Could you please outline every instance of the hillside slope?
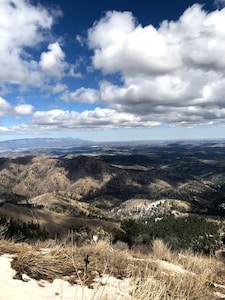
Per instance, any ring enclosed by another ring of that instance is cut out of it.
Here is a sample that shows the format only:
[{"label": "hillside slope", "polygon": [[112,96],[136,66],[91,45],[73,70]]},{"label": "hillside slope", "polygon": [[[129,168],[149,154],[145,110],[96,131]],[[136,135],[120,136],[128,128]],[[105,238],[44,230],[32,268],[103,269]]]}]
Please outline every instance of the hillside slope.
[{"label": "hillside slope", "polygon": [[202,146],[178,145],[168,145],[161,147],[153,147],[119,151],[86,155],[71,154],[64,156],[29,156],[0,158],[0,214],[16,220],[30,222],[44,226],[52,232],[65,232],[71,228],[78,228],[84,224],[91,229],[98,227],[115,227],[112,223],[128,218],[162,217],[163,214],[172,214],[178,216],[183,216],[190,214],[214,215],[220,217],[225,216],[225,160],[225,148],[221,146],[209,145]]}]

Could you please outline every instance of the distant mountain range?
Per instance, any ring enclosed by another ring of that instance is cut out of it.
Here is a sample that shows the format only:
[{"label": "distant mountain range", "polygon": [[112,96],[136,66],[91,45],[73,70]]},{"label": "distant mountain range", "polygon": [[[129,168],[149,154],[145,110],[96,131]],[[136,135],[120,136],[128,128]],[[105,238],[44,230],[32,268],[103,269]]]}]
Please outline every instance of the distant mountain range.
[{"label": "distant mountain range", "polygon": [[21,149],[40,148],[60,148],[73,147],[80,146],[89,145],[93,144],[93,142],[76,138],[72,138],[66,137],[68,138],[36,138],[16,139],[4,141],[0,141],[0,150],[12,150]]},{"label": "distant mountain range", "polygon": [[55,138],[47,137],[45,138],[29,138],[0,141],[0,157],[27,156],[27,155],[32,156],[45,155],[62,156],[72,154],[83,154],[87,155],[94,154],[101,154],[106,153],[106,154],[118,152],[132,153],[138,151],[145,154],[148,148],[157,147],[169,147],[182,150],[184,146],[192,148],[193,146],[216,147],[220,148],[224,146],[225,142],[224,140],[217,140],[213,141],[209,140],[201,141],[194,140],[178,141],[167,141],[159,140],[155,141],[151,140],[147,141],[105,141],[99,142],[68,137],[62,138]]}]

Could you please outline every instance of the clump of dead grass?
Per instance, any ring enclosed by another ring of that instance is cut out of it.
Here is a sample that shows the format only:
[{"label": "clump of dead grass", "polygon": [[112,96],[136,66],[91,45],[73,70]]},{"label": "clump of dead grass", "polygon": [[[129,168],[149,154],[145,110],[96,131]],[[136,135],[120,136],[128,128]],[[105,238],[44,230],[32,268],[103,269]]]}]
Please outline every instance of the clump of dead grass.
[{"label": "clump of dead grass", "polygon": [[134,282],[133,283],[133,289],[131,293],[131,299],[134,300],[142,300],[146,299],[159,300],[166,300],[168,299],[167,288],[166,284],[163,282],[161,282],[155,278],[154,277],[154,276],[149,274],[149,276],[148,277],[144,279],[140,277],[135,278]]},{"label": "clump of dead grass", "polygon": [[[217,299],[214,293],[213,284],[218,281],[218,272],[220,275],[225,266],[214,257],[205,256],[200,254],[195,254],[189,250],[179,253],[171,250],[171,248],[160,239],[155,239],[152,244],[149,259],[158,262],[170,262],[174,268],[168,269],[160,269],[160,264],[154,268],[146,269],[145,275],[134,276],[134,287],[132,295],[132,299],[140,300],[145,299],[187,300],[202,299],[202,300]],[[220,280],[220,284],[225,284],[225,278],[223,275],[222,283]]]},{"label": "clump of dead grass", "polygon": [[154,239],[152,243],[151,248],[152,254],[154,258],[160,259],[168,261],[172,261],[174,256],[174,254],[171,249],[171,247],[162,240],[160,239]]},{"label": "clump of dead grass", "polygon": [[155,269],[152,268],[151,270],[147,269],[144,275],[140,275],[132,276],[133,284],[132,283],[133,288],[131,296],[133,300],[142,300],[146,299],[157,300],[197,300],[195,299],[204,300],[210,300],[217,299],[212,288],[213,281],[212,281],[212,274],[208,268],[201,273],[197,274],[191,272],[182,272],[172,270],[170,271],[169,269],[163,270],[156,267]]},{"label": "clump of dead grass", "polygon": [[[57,278],[67,278],[71,284],[81,284],[91,287],[96,278],[100,278],[104,276],[112,276],[116,278],[129,280],[130,284],[130,296],[129,300],[165,300],[191,300],[198,299],[211,300],[216,299],[213,286],[214,283],[225,284],[225,280],[224,263],[213,257],[208,257],[188,251],[180,253],[173,252],[162,240],[156,239],[153,242],[148,255],[141,255],[127,249],[123,250],[118,247],[114,247],[107,241],[98,241],[98,243],[87,244],[79,247],[72,242],[67,241],[60,243],[53,241],[46,244],[37,243],[33,245],[22,243],[17,244],[7,241],[0,240],[0,251],[14,253],[15,258],[12,263],[12,267],[16,269],[19,279],[23,273],[37,280],[42,279],[51,281]],[[174,264],[172,269],[161,269],[159,262],[165,262],[169,265]],[[88,265],[84,261],[88,254]],[[176,271],[176,266],[181,267]]]},{"label": "clump of dead grass", "polygon": [[157,299],[162,300],[192,300],[197,299],[202,300],[217,299],[214,296],[213,291],[210,291],[207,281],[200,279],[196,276],[188,274],[170,273],[163,274],[165,273],[161,272],[161,273],[156,270],[155,272],[149,272],[144,279],[142,276],[138,277],[133,277],[133,289],[131,295],[131,299],[140,300],[148,299],[155,300]]},{"label": "clump of dead grass", "polygon": [[[131,268],[135,269],[136,262],[132,261],[132,254],[119,250],[114,250],[109,243],[100,240],[97,244],[85,245],[81,247],[78,247],[74,245],[65,243],[60,245],[55,245],[51,248],[38,250],[34,247],[30,250],[22,251],[19,252],[12,263],[13,268],[17,271],[19,277],[24,273],[33,278],[38,280],[41,279],[52,280],[56,278],[70,277],[70,283],[76,283],[85,282],[91,283],[95,277],[105,274],[109,274],[114,277],[122,279],[128,276]],[[88,255],[88,263],[86,267],[85,259]],[[144,262],[140,261],[138,265],[144,265]]]},{"label": "clump of dead grass", "polygon": [[22,251],[26,251],[24,250],[32,247],[28,244],[24,242],[22,243],[17,243],[12,240],[0,239],[0,255],[5,254],[14,254],[19,253],[22,249]]}]

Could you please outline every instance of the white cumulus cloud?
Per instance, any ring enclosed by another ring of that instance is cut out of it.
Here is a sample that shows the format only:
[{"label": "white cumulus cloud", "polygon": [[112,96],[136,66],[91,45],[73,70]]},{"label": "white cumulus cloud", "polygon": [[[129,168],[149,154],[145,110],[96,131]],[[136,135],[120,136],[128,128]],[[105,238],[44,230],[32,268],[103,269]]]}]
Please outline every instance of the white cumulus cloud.
[{"label": "white cumulus cloud", "polygon": [[103,74],[120,74],[121,84],[104,80],[99,85],[100,101],[119,113],[128,113],[140,118],[143,123],[147,121],[189,126],[219,122],[220,125],[225,123],[225,117],[224,113],[225,105],[224,97],[225,93],[225,75],[224,71],[225,65],[225,33],[224,29],[225,23],[225,8],[207,13],[200,4],[195,4],[184,12],[177,21],[163,21],[157,28],[150,24],[146,26],[137,23],[131,12],[109,12],[88,30],[88,45],[93,51],[92,62],[95,69],[101,70]]},{"label": "white cumulus cloud", "polygon": [[138,117],[128,113],[118,112],[112,109],[103,109],[98,107],[93,110],[86,110],[82,112],[72,111],[66,111],[58,109],[47,111],[38,111],[34,113],[31,122],[32,126],[40,126],[53,129],[60,128],[74,129],[83,128],[109,128],[130,127],[134,126],[139,127],[149,126],[150,127],[159,125],[161,123],[157,122],[143,121]]},{"label": "white cumulus cloud", "polygon": [[14,109],[15,113],[18,115],[27,115],[32,114],[34,107],[32,105],[28,104],[19,104],[15,106]]},{"label": "white cumulus cloud", "polygon": [[93,63],[94,67],[102,70],[103,72],[108,73],[119,71],[126,74],[135,73],[147,73],[158,74],[171,71],[178,68],[180,61],[175,57],[174,59],[174,53],[167,43],[164,36],[151,25],[144,27],[137,25],[134,18],[130,12],[114,12],[108,12],[105,17],[95,24],[88,32],[89,47],[94,49]]},{"label": "white cumulus cloud", "polygon": [[0,118],[2,117],[7,113],[11,111],[11,107],[10,103],[9,103],[4,99],[0,96]]},{"label": "white cumulus cloud", "polygon": [[40,61],[40,66],[43,71],[48,75],[55,77],[62,77],[67,64],[66,65],[65,58],[65,54],[57,41],[56,43],[49,44],[48,47],[49,52],[44,52],[41,54]]},{"label": "white cumulus cloud", "polygon": [[81,87],[73,92],[68,92],[68,91],[63,94],[62,99],[66,101],[74,101],[84,103],[89,103],[91,104],[99,102],[100,96],[99,91],[95,89]]},{"label": "white cumulus cloud", "polygon": [[[37,50],[40,44],[52,38],[51,35],[51,29],[55,20],[61,13],[59,10],[55,10],[47,9],[40,5],[33,6],[29,0],[4,0],[0,2],[0,38],[1,42],[0,53],[0,80],[2,84],[13,84],[25,86],[33,86],[42,87],[45,81],[45,75],[40,68],[39,63],[37,58],[33,57],[32,52],[35,48]],[[55,74],[58,70],[62,72],[61,67],[56,67],[55,62],[50,62],[51,58],[49,53],[49,64],[47,64],[46,59],[43,63],[45,72],[51,75]],[[57,43],[51,50],[59,60],[60,66],[62,65],[62,50],[57,49]]]}]

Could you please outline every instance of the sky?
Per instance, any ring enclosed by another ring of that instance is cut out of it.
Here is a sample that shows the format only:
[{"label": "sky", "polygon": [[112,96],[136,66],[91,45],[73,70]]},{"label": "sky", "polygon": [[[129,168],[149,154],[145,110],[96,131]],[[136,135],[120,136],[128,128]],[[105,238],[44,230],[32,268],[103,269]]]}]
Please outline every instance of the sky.
[{"label": "sky", "polygon": [[225,138],[225,0],[198,1],[182,0],[161,1],[153,0],[76,0],[0,0],[0,140],[37,137],[70,137],[96,141],[101,141],[210,139]]}]

